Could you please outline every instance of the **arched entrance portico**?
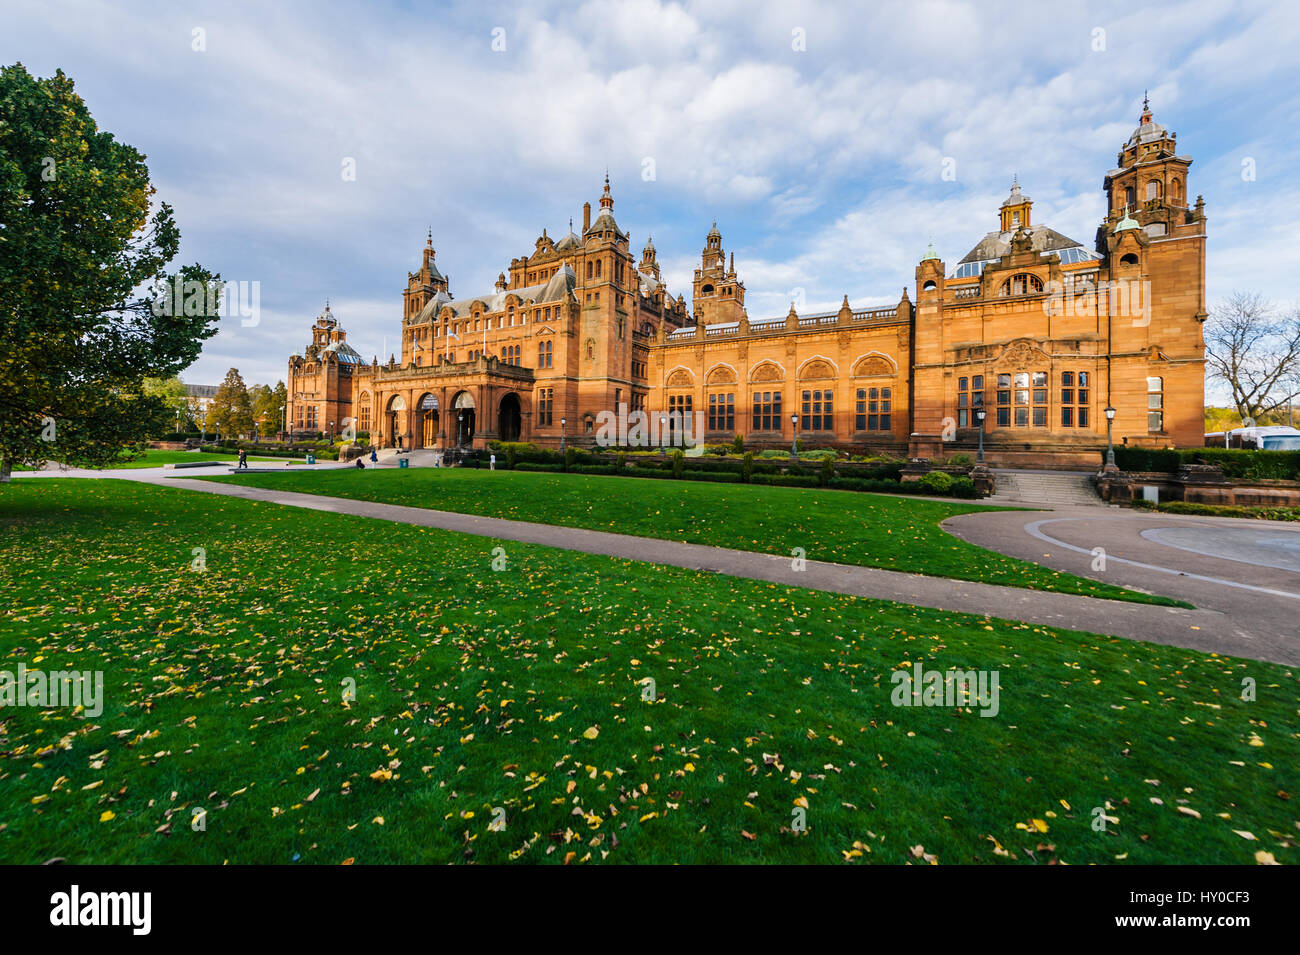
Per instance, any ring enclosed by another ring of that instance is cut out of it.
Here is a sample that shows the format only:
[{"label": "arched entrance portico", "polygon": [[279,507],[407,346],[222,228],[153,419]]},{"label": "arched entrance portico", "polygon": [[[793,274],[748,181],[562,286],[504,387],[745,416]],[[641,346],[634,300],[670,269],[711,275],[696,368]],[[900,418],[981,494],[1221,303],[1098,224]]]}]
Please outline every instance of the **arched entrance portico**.
[{"label": "arched entrance portico", "polygon": [[500,440],[511,442],[520,440],[522,424],[522,415],[519,397],[516,393],[510,392],[502,397],[499,408],[497,433]]},{"label": "arched entrance portico", "polygon": [[420,448],[431,448],[435,447],[439,430],[439,414],[438,397],[431,393],[425,393],[416,404],[417,424],[413,445]]},{"label": "arched entrance portico", "polygon": [[451,419],[452,439],[455,447],[465,447],[470,445],[476,430],[476,410],[474,398],[468,391],[459,391],[452,400]]},{"label": "arched entrance portico", "polygon": [[406,429],[404,421],[407,409],[406,403],[403,397],[399,394],[393,396],[388,402],[385,415],[386,421],[386,435],[388,439],[388,447],[400,447],[399,439]]}]

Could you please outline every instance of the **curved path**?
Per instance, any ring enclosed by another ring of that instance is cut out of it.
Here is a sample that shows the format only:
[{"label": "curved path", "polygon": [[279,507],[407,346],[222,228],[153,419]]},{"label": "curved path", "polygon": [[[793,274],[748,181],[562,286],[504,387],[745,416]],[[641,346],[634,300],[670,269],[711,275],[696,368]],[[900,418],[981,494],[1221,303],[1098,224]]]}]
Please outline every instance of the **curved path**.
[{"label": "curved path", "polygon": [[[1198,527],[1223,528],[1204,537],[1181,532],[1180,544],[1231,541],[1231,553],[1279,562],[1293,558],[1297,526],[1270,522],[1178,517],[1094,506],[1053,511],[981,511],[948,519],[943,526],[957,536],[984,547],[1051,567],[1133,589],[1176,597],[1197,605],[1193,610],[1024,589],[810,560],[797,572],[788,557],[649,538],[318,495],[186,479],[183,472],[142,469],[131,471],[48,471],[24,477],[111,477],[320,511],[355,515],[625,559],[655,563],[938,609],[1029,622],[1057,628],[1081,630],[1287,664],[1300,664],[1300,572],[1201,553],[1144,536],[1143,531]],[[1105,549],[1105,570],[1092,571],[1097,546]],[[1248,540],[1235,530],[1262,531],[1262,539]]]},{"label": "curved path", "polygon": [[[1078,507],[1044,511],[1008,511],[966,514],[947,519],[942,527],[965,541],[1011,556],[1130,589],[1161,594],[1189,601],[1216,618],[1212,629],[1238,655],[1294,662],[1300,655],[1300,525],[1293,523],[1161,514],[1117,508]],[[1076,622],[1081,629],[1105,630],[1087,619]]]}]

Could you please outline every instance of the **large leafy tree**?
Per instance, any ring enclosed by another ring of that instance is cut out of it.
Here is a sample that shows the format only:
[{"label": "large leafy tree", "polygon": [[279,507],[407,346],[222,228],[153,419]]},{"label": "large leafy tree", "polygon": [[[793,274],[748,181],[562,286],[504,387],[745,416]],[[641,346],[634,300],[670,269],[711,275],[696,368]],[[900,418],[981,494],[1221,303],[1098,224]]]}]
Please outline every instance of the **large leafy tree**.
[{"label": "large leafy tree", "polygon": [[203,341],[215,333],[220,308],[219,277],[194,264],[167,272],[181,240],[170,205],[153,205],[154,193],[144,155],[99,129],[66,74],[36,79],[20,64],[0,68],[0,480],[7,480],[12,466],[54,460],[80,466],[99,466],[120,456],[124,448],[140,447],[165,410],[160,397],[144,390],[145,377],[170,377],[197,359]]},{"label": "large leafy tree", "polygon": [[218,389],[211,404],[211,414],[215,425],[223,436],[234,437],[250,433],[253,429],[254,417],[251,397],[240,372],[235,368],[230,368]]},{"label": "large leafy tree", "polygon": [[254,417],[257,422],[259,434],[265,437],[272,436],[280,430],[288,391],[283,381],[279,381],[274,388],[266,385],[258,385],[251,389]]},{"label": "large leafy tree", "polygon": [[187,430],[191,422],[189,411],[189,400],[185,386],[177,376],[166,378],[146,377],[142,383],[143,394],[157,397],[164,408],[155,422],[154,429],[157,434],[179,430]]}]

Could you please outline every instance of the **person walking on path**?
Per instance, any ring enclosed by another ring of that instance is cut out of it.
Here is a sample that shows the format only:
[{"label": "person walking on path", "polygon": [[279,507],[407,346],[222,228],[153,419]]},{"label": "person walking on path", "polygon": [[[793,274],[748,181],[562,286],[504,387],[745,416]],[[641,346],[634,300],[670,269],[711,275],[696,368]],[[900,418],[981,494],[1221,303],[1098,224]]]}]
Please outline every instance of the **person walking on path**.
[{"label": "person walking on path", "polygon": [[247,469],[247,454],[246,450],[241,448],[238,453],[238,469]]},{"label": "person walking on path", "polygon": [[375,447],[372,447],[370,454],[370,459],[372,463],[378,463],[377,450]]}]

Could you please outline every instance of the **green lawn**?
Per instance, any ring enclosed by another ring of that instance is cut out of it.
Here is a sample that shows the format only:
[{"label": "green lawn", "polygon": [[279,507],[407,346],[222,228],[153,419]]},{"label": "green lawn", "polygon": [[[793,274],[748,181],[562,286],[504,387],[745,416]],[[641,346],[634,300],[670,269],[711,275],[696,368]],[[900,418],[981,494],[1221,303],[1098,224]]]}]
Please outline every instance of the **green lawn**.
[{"label": "green lawn", "polygon": [[[150,449],[134,460],[116,464],[112,467],[131,469],[157,467],[175,463],[205,461],[220,462],[237,462],[237,455],[167,450]],[[247,457],[250,464],[257,463],[278,462],[286,459],[282,458],[255,456],[251,454]]]},{"label": "green lawn", "polygon": [[[1117,639],[907,607],[695,572],[126,482],[20,479],[0,489],[1,666],[103,669],[107,688],[101,716],[19,707],[0,710],[0,857],[9,862],[335,863],[424,862],[898,862],[1247,863],[1263,852],[1297,862],[1297,684],[1294,669]],[[912,663],[999,671],[1001,707],[995,719],[957,708],[895,708],[890,671]],[[797,800],[807,802],[807,831],[790,831]],[[1256,680],[1258,701],[1241,701],[1242,679]],[[1115,820],[1099,833],[1091,825],[1096,807]],[[191,830],[194,808],[206,809],[206,831]],[[340,701],[346,679],[356,680],[356,702]],[[643,678],[655,680],[656,702],[643,701]]]},{"label": "green lawn", "polygon": [[973,504],[841,491],[530,472],[422,468],[349,470],[213,477],[209,479],[264,487],[636,535],[790,556],[799,547],[807,559],[867,566],[1004,585],[1179,606],[1189,605],[1169,598],[1143,594],[988,551],[950,535],[938,526],[946,517],[987,509]]}]

